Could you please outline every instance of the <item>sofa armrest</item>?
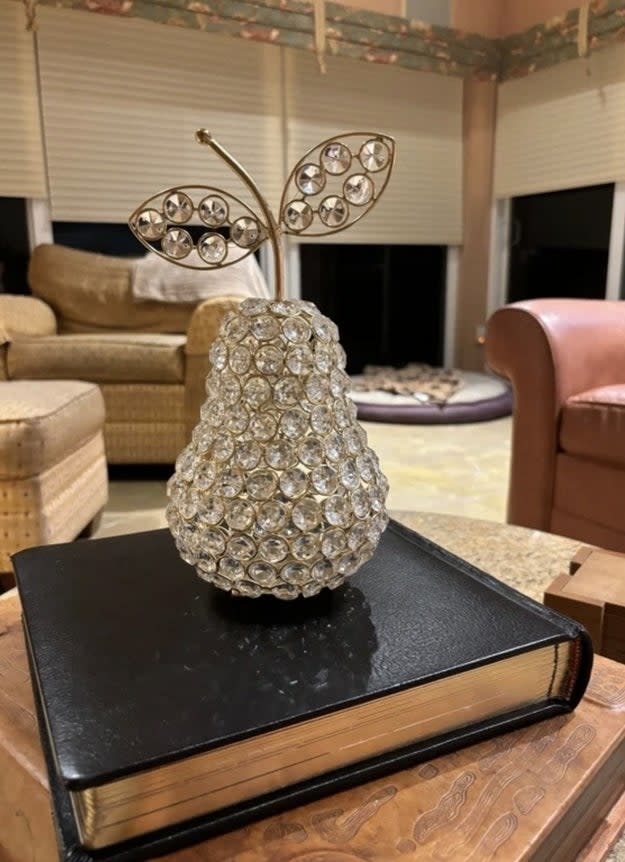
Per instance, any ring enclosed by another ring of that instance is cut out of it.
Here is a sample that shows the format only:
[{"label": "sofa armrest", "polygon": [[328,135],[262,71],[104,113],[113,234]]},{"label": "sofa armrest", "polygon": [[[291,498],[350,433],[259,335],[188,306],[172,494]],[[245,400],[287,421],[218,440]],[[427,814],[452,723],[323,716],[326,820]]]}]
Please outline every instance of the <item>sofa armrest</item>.
[{"label": "sofa armrest", "polygon": [[245,297],[223,296],[208,299],[198,305],[192,315],[188,329],[185,349],[186,357],[185,386],[185,420],[188,438],[199,419],[200,409],[206,397],[205,390],[205,379],[208,372],[209,362],[208,356],[211,345],[217,336],[222,321],[227,312],[236,310]]},{"label": "sofa armrest", "polygon": [[610,302],[598,300],[555,300],[550,299],[511,304],[496,311],[488,321],[486,336],[486,361],[492,369],[511,381],[515,399],[508,507],[508,519],[510,523],[549,531],[550,527],[561,407],[572,395],[600,386],[625,381],[625,302]]},{"label": "sofa armrest", "polygon": [[42,300],[32,296],[5,294],[0,294],[0,334],[3,344],[21,337],[31,337],[53,335],[57,333],[57,324],[55,315],[51,307]]}]

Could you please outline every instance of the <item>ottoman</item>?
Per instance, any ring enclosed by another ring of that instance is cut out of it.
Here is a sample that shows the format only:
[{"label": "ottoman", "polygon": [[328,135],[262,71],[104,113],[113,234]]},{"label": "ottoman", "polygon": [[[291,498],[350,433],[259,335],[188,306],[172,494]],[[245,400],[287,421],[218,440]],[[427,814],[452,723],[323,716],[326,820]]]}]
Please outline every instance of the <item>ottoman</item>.
[{"label": "ottoman", "polygon": [[11,572],[10,555],[26,547],[73,540],[94,520],[106,503],[108,492],[107,472],[102,431],[104,420],[104,403],[98,387],[90,383],[75,381],[0,381],[0,573]]}]

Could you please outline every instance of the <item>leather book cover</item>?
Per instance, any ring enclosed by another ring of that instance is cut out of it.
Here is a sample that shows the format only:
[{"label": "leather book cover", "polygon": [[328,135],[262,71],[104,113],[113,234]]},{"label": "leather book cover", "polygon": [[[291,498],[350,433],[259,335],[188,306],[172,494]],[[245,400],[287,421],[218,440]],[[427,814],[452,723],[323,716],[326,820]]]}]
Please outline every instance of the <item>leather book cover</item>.
[{"label": "leather book cover", "polygon": [[[122,862],[155,855],[322,795],[455,748],[573,708],[586,688],[592,656],[589,640],[579,625],[532,601],[394,522],[390,524],[374,557],[339,591],[294,603],[230,598],[208,586],[180,559],[167,530],[23,551],[13,558],[44,718],[41,729],[52,753],[49,761],[57,814],[70,859],[93,858]],[[571,639],[579,639],[583,656],[569,702],[555,699],[330,773],[158,833],[90,855],[79,852],[67,792],[172,761],[247,737],[513,655]]]}]

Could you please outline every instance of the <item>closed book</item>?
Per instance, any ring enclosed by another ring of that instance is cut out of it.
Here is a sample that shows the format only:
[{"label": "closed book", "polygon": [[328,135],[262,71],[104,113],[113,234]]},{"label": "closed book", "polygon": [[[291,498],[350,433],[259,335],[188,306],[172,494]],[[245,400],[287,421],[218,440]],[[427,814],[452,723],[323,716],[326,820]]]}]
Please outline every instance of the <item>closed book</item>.
[{"label": "closed book", "polygon": [[14,557],[44,747],[48,748],[50,779],[65,858],[125,861],[154,855],[441,753],[573,709],[586,687],[592,663],[591,643],[581,625],[534,602],[392,521],[373,558],[342,589],[288,604],[272,599],[235,599],[204,584],[180,558],[166,530],[22,551]]}]

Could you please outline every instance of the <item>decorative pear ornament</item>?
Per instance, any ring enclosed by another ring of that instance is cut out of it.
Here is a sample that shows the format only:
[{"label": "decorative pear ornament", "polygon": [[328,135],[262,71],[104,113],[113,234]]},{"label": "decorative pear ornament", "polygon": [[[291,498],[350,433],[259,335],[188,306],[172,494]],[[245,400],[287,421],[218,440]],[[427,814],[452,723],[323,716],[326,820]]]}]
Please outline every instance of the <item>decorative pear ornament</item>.
[{"label": "decorative pear ornament", "polygon": [[[190,233],[184,229],[194,257],[184,265],[207,269],[230,264],[270,238],[276,257],[276,300],[246,299],[223,319],[220,332],[210,349],[211,370],[206,381],[207,397],[191,441],[180,454],[168,486],[167,520],[180,554],[203,579],[234,595],[256,597],[266,594],[283,599],[314,596],[325,587],[336,588],[372,556],[388,521],[385,505],[389,485],[357,419],[336,325],[309,302],[284,299],[278,228],[264,199],[244,170],[202,129],[196,136],[224,157],[254,193],[264,218],[258,217],[243,204],[244,216],[236,215],[235,198],[222,190],[196,186],[166,190],[138,208],[130,219],[131,228],[146,246],[160,240],[160,255],[179,263],[182,259],[172,236],[180,241],[180,222],[179,205],[184,204],[186,222],[196,211],[204,223],[219,210],[220,225],[230,228],[228,239],[218,232],[221,260],[208,263],[206,232],[194,246]],[[288,179],[281,205],[282,232],[319,234],[335,232],[358,220],[373,206],[387,183],[394,157],[394,141],[383,135],[351,132],[322,143],[300,161]],[[201,188],[202,199],[197,208],[188,191]],[[338,180],[341,186],[336,193],[329,187]]]}]

